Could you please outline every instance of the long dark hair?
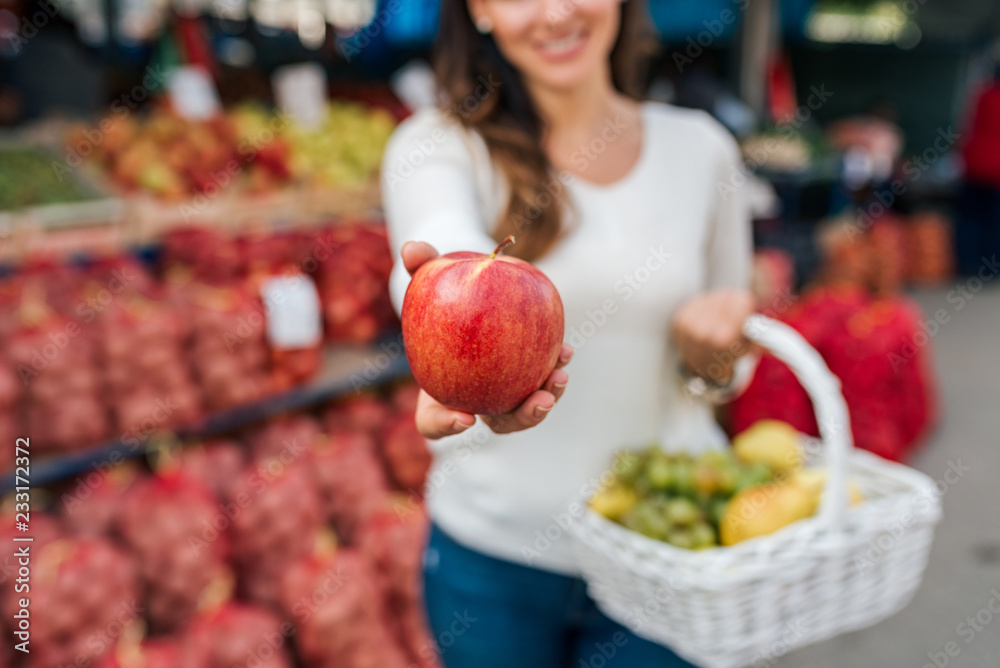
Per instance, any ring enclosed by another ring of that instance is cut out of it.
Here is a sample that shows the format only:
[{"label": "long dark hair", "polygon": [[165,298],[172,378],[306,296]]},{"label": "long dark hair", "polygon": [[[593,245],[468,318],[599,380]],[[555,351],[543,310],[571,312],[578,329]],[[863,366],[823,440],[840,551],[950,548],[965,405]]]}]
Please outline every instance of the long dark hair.
[{"label": "long dark hair", "polygon": [[[517,235],[517,243],[509,249],[509,253],[530,261],[542,257],[558,240],[563,230],[562,221],[565,207],[564,188],[552,172],[552,166],[542,147],[543,125],[520,74],[500,52],[491,36],[477,32],[465,0],[442,0],[440,23],[434,53],[435,75],[448,107],[465,127],[477,131],[484,139],[494,165],[504,176],[510,189],[507,205],[493,233],[498,242],[509,234]],[[653,51],[653,41],[643,0],[626,0],[621,4],[620,29],[610,56],[612,83],[620,93],[639,99],[644,85],[646,61]]]}]

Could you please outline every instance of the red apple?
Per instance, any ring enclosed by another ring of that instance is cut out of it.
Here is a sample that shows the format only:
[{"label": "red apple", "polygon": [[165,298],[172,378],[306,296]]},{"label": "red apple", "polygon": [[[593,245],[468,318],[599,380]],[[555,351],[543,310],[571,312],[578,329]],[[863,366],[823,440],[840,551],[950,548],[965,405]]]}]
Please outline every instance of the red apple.
[{"label": "red apple", "polygon": [[402,330],[407,357],[417,383],[435,399],[450,408],[474,414],[495,415],[510,412],[541,386],[554,368],[559,356],[564,333],[564,314],[561,299],[555,287],[543,273],[523,260],[497,255],[515,239],[507,237],[491,255],[468,252],[450,253],[427,262],[415,272],[405,295],[402,312]]}]

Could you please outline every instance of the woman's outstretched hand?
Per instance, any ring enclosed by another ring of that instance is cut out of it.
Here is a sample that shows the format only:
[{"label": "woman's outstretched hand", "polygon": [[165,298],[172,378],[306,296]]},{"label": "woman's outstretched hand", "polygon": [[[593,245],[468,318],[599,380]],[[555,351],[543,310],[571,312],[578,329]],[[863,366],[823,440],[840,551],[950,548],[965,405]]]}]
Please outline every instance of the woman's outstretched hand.
[{"label": "woman's outstretched hand", "polygon": [[690,371],[718,385],[725,385],[731,380],[736,360],[751,350],[751,345],[742,332],[743,325],[754,309],[754,299],[750,292],[733,289],[720,289],[697,296],[684,303],[675,314],[672,325],[672,333],[682,361]]},{"label": "woman's outstretched hand", "polygon": [[[496,433],[500,434],[516,432],[533,427],[541,422],[563,394],[568,380],[568,374],[562,369],[571,359],[574,350],[564,343],[556,367],[540,388],[532,394],[516,409],[508,414],[482,417],[483,421]],[[462,432],[474,424],[477,416],[445,407],[421,389],[419,395],[416,412],[416,427],[425,438],[436,439]],[[401,248],[401,256],[405,267],[411,275],[424,263],[438,256],[438,252],[431,245],[424,242],[408,242]]]}]

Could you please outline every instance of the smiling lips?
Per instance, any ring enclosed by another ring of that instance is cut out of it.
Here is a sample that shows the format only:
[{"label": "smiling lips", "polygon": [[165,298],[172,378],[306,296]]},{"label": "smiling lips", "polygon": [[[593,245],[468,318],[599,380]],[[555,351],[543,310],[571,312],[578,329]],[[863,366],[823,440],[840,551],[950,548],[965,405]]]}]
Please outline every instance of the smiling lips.
[{"label": "smiling lips", "polygon": [[563,61],[573,58],[581,52],[586,44],[589,34],[586,30],[581,28],[555,39],[551,39],[536,43],[535,50],[546,59],[552,61]]}]

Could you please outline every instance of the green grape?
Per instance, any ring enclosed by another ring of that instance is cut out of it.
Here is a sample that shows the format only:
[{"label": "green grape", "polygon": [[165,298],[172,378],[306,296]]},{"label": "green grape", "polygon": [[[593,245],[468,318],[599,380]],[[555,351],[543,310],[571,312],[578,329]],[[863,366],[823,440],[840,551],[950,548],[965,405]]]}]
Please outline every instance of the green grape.
[{"label": "green grape", "polygon": [[690,533],[694,549],[700,549],[717,546],[717,539],[714,529],[708,524],[704,522],[696,522],[690,529]]},{"label": "green grape", "polygon": [[673,478],[673,470],[669,460],[662,456],[651,459],[646,468],[646,475],[652,488],[660,490],[666,490],[671,486]]},{"label": "green grape", "polygon": [[669,522],[675,525],[689,525],[697,520],[700,514],[699,510],[696,504],[689,499],[681,497],[677,497],[666,502],[664,506],[664,512]]},{"label": "green grape", "polygon": [[617,455],[612,468],[619,482],[628,485],[633,484],[642,472],[643,466],[643,459],[638,453],[632,452],[622,452]]},{"label": "green grape", "polygon": [[692,534],[689,530],[683,529],[674,529],[667,534],[665,540],[669,543],[677,547],[687,549],[692,549],[694,545],[694,542]]},{"label": "green grape", "polygon": [[674,469],[673,490],[682,495],[692,495],[695,489],[694,472],[694,465],[688,456],[679,456],[673,461]]}]

